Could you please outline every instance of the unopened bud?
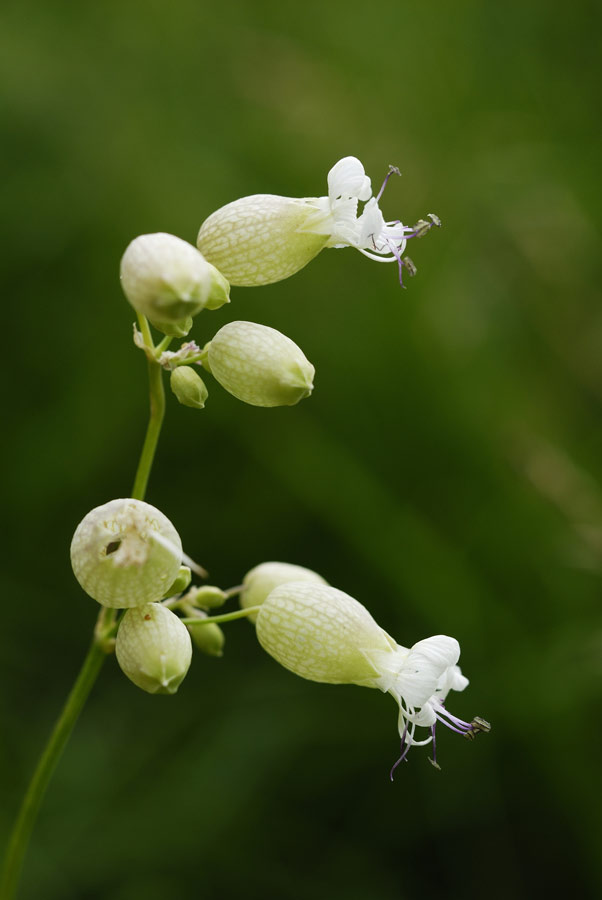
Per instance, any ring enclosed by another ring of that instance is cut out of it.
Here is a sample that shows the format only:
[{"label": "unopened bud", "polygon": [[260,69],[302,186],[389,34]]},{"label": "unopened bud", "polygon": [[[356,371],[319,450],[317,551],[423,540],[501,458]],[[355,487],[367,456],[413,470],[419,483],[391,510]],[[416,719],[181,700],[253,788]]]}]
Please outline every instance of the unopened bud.
[{"label": "unopened bud", "polygon": [[103,606],[114,608],[128,608],[160,600],[173,583],[179,572],[182,560],[182,546],[180,538],[172,523],[155,507],[137,499],[116,499],[96,508],[86,515],[75,531],[71,546],[71,560],[74,573],[82,588]]},{"label": "unopened bud", "polygon": [[230,285],[228,281],[220,271],[211,263],[207,263],[209,270],[211,280],[211,284],[209,293],[205,308],[213,311],[230,302]]},{"label": "unopened bud", "polygon": [[180,323],[199,312],[206,304],[211,289],[212,275],[206,261],[196,248],[174,235],[163,233],[140,235],[129,244],[121,260],[121,279],[124,292],[131,305],[140,313],[158,323]]},{"label": "unopened bud", "polygon": [[159,331],[168,336],[175,337],[186,337],[193,325],[193,320],[190,316],[178,322],[167,322],[161,321],[151,318],[149,320],[152,326]]},{"label": "unopened bud", "polygon": [[228,594],[216,586],[204,585],[204,586],[192,588],[186,595],[186,600],[194,606],[209,609],[221,607],[225,603],[228,598]]},{"label": "unopened bud", "polygon": [[162,600],[169,598],[181,593],[187,589],[191,582],[191,569],[187,566],[181,566],[178,574],[175,580],[163,596]]},{"label": "unopened bud", "polygon": [[120,622],[115,649],[118,663],[125,675],[136,685],[149,693],[174,694],[187,673],[191,661],[192,651],[191,639],[186,627],[174,613],[160,604],[152,603],[126,612]]},{"label": "unopened bud", "polygon": [[206,386],[200,377],[192,367],[188,366],[180,366],[171,371],[170,381],[170,385],[173,392],[181,404],[190,407],[200,409],[204,408],[208,393]]},{"label": "unopened bud", "polygon": [[[310,582],[326,584],[325,580],[317,573],[307,568],[292,564],[277,562],[266,562],[255,567],[246,574],[243,580],[243,588],[239,596],[239,603],[242,608],[260,606],[271,592],[280,585],[290,582]],[[256,622],[257,612],[248,616],[249,621]]]},{"label": "unopened bud", "polygon": [[271,407],[284,405],[292,406],[311,394],[313,387],[314,368],[294,342],[273,328],[249,322],[237,321],[226,325],[218,332],[208,346],[208,360],[211,373],[225,389],[239,399],[254,406]]},{"label": "unopened bud", "polygon": [[194,644],[200,651],[210,656],[219,657],[223,656],[223,650],[225,643],[225,635],[219,625],[214,623],[209,623],[201,625],[193,625],[188,627]]}]

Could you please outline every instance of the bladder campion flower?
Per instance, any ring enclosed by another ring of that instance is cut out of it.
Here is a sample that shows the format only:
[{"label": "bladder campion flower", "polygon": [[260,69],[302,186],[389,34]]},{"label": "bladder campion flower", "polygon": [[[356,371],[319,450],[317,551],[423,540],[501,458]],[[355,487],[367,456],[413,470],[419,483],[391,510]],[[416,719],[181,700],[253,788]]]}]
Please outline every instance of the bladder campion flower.
[{"label": "bladder campion flower", "polygon": [[179,574],[183,556],[181,540],[175,528],[166,516],[150,504],[134,499],[115,499],[90,511],[76,529],[71,546],[71,560],[74,573],[82,588],[103,606],[114,608],[128,608],[160,600],[170,588]]},{"label": "bladder campion flower", "polygon": [[[411,746],[433,743],[433,763],[436,767],[435,728],[438,721],[455,731],[471,738],[480,731],[489,731],[489,724],[477,717],[469,723],[456,718],[446,710],[444,703],[448,690],[463,690],[468,682],[457,666],[460,650],[458,642],[452,637],[438,635],[421,641],[409,648],[401,646],[379,626],[364,606],[345,593],[327,585],[304,582],[288,582],[275,588],[263,602],[257,616],[257,637],[263,648],[283,666],[301,677],[318,682],[355,684],[379,689],[393,696],[399,707],[398,724],[403,753],[391,771],[405,758]],[[415,731],[420,725],[429,728],[431,733],[426,739],[416,740]]]},{"label": "bladder campion flower", "polygon": [[[291,198],[268,194],[257,194],[234,201],[219,209],[207,218],[200,229],[196,245],[204,256],[218,268],[231,284],[245,286],[268,284],[289,277],[307,264],[324,248],[353,247],[373,260],[398,263],[401,278],[402,267],[406,266],[411,275],[415,272],[412,262],[402,257],[408,238],[423,235],[434,224],[441,224],[436,217],[419,223],[421,228],[404,226],[399,220],[385,221],[379,206],[380,197],[391,174],[400,174],[396,167],[391,167],[380,192],[373,198],[370,178],[366,176],[362,162],[351,155],[338,161],[328,174],[328,197]],[[358,216],[358,202],[366,203]]]},{"label": "bladder campion flower", "polygon": [[124,674],[138,687],[152,694],[174,694],[187,673],[192,658],[192,645],[188,629],[174,613],[160,603],[150,603],[137,608],[127,610],[120,622],[115,647],[117,661]]}]

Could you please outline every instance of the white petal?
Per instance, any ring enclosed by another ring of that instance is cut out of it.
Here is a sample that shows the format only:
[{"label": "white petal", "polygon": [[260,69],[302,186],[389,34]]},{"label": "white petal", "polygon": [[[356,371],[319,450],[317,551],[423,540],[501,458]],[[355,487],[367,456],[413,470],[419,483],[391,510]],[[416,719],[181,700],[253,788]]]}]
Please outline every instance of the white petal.
[{"label": "white petal", "polygon": [[366,205],[362,214],[358,220],[359,233],[358,238],[360,247],[372,250],[376,249],[379,243],[379,239],[385,227],[385,222],[381,211],[375,198],[371,198]]},{"label": "white petal", "polygon": [[369,199],[372,193],[370,178],[366,176],[362,163],[356,157],[350,156],[337,161],[328,174],[328,191],[330,200],[333,201],[341,197],[350,197],[365,201]]},{"label": "white petal", "polygon": [[449,667],[440,678],[437,684],[436,695],[440,701],[444,701],[450,690],[459,691],[464,690],[470,681],[463,675],[459,666],[455,665]]},{"label": "white petal", "polygon": [[413,646],[399,674],[397,689],[408,705],[415,707],[422,707],[435,692],[440,678],[450,666],[454,666],[459,658],[460,650],[458,642],[453,638],[441,634],[421,641]]}]

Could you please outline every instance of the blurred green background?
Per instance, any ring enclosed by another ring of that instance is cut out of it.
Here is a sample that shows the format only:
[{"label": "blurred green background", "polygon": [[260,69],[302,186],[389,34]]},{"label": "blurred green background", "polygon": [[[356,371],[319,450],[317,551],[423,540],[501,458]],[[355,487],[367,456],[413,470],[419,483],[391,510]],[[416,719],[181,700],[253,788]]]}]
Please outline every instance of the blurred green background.
[{"label": "blurred green background", "polygon": [[446,226],[410,248],[419,273],[402,292],[393,266],[377,266],[351,250],[324,252],[296,277],[270,287],[233,289],[230,308],[199,316],[191,335],[201,344],[230,319],[248,319],[277,327],[296,341],[317,368],[315,395],[295,408],[265,410],[244,406],[209,380],[209,403],[202,414],[171,403],[148,497],[176,523],[188,552],[210,569],[211,582],[230,587],[257,562],[274,558],[310,566],[366,604],[381,625],[406,645],[437,632],[457,636],[470,688],[452,702],[456,715],[490,719],[493,733],[471,745],[449,732],[439,735],[440,774],[417,749],[390,784],[388,770],[398,754],[395,703],[376,691],[308,683],[287,673],[261,651],[247,622],[230,623],[224,659],[197,657],[177,697],[151,697],[134,688],[109,659],[51,785],[27,858],[21,900],[150,900],[233,897],[332,900],[562,896],[595,897],[600,884],[600,778],[602,506],[602,316],[598,262],[598,4],[460,0],[304,3],[125,0],[87,4],[4,0],[0,26],[4,232],[0,253],[8,352],[5,362],[1,672],[0,830],[5,837],[35,760],[85,652],[97,610],[69,571],[68,547],[75,526],[91,507],[129,492],[147,418],[144,358],[131,344],[132,312],[119,291],[118,266],[125,245],[140,232],[170,231],[193,242],[202,219],[225,202],[256,191],[296,196],[325,194],[327,170],[343,155],[358,155],[377,187],[391,162],[404,174],[390,183],[382,204],[386,215],[410,223],[433,210]]}]

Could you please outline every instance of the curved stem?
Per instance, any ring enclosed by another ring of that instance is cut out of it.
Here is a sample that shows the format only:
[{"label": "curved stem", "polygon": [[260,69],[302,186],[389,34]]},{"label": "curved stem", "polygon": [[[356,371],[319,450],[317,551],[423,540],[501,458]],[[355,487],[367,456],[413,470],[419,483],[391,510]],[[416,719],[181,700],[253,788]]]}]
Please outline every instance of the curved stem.
[{"label": "curved stem", "polygon": [[95,639],[92,643],[76,680],[40,759],[26,793],[8,845],[3,873],[0,883],[0,900],[10,900],[15,894],[22,865],[30,836],[48,784],[72,731],[76,721],[91,691],[106,655]]},{"label": "curved stem", "polygon": [[[84,705],[96,680],[110,647],[110,638],[115,625],[116,611],[102,607],[97,618],[93,640],[82,666],[38,763],[21,805],[8,845],[0,878],[0,900],[11,900],[15,895],[22,866],[30,837],[48,784]],[[165,412],[165,398],[160,365],[149,359],[148,365],[150,394],[150,418],[137,470],[131,497],[143,501]],[[148,347],[154,349],[148,322],[139,316],[143,336]]]},{"label": "curved stem", "polygon": [[200,626],[212,623],[216,624],[230,621],[242,618],[259,612],[261,606],[254,606],[228,613],[205,617],[183,618],[181,620],[183,624],[191,626]]}]

